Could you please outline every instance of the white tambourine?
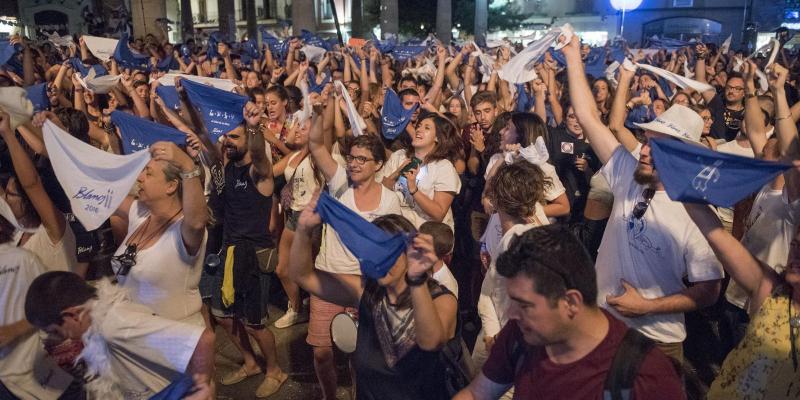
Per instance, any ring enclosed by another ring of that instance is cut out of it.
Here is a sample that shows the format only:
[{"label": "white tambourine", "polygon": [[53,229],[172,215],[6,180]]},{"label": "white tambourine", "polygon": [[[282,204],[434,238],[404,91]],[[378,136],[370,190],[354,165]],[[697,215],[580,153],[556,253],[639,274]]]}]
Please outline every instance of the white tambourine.
[{"label": "white tambourine", "polygon": [[333,343],[342,352],[349,354],[355,352],[357,341],[358,321],[356,316],[349,312],[341,312],[334,316],[331,323],[330,330]]}]

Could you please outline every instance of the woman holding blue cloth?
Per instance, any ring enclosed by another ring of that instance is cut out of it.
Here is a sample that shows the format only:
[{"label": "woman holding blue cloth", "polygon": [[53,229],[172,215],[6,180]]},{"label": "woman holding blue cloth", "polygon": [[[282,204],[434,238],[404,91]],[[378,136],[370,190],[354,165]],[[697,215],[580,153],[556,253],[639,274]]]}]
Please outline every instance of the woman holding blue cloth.
[{"label": "woman holding blue cloth", "polygon": [[[292,277],[303,289],[320,298],[343,306],[358,307],[359,319],[356,349],[353,355],[353,364],[356,374],[356,399],[447,399],[445,367],[438,352],[455,336],[457,303],[453,294],[430,278],[430,268],[437,262],[433,247],[433,237],[421,234],[415,236],[404,254],[400,255],[386,275],[379,279],[343,274],[334,274],[311,268],[311,231],[321,223],[320,215],[316,213],[318,194],[300,216],[293,244],[289,270]],[[405,234],[410,236],[416,233],[412,224],[401,215],[385,215],[374,220],[373,224],[390,234]],[[376,247],[377,253],[386,250]]]}]

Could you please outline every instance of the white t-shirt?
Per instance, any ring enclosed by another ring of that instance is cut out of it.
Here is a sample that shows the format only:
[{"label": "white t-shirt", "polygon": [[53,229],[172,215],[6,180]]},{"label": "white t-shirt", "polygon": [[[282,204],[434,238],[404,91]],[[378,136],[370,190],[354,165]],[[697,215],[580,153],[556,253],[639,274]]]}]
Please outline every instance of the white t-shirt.
[{"label": "white t-shirt", "polygon": [[[72,377],[62,370],[46,355],[39,332],[31,332],[8,345],[0,348],[0,381],[17,397],[24,399],[39,399],[46,400],[57,399],[72,381]],[[26,294],[30,285],[35,278],[46,271],[36,255],[27,250],[13,246],[9,243],[0,244],[0,310],[0,327],[26,319],[24,308]]]},{"label": "white t-shirt", "polygon": [[[339,165],[335,174],[328,183],[329,192],[343,204],[357,213],[366,220],[371,221],[381,216],[392,214],[401,214],[400,201],[394,192],[381,185],[381,199],[379,205],[375,210],[363,211],[358,209],[355,202],[353,189],[349,187],[345,169]],[[335,230],[329,224],[323,225],[321,248],[315,262],[315,267],[320,270],[333,273],[339,273],[361,275],[360,265],[356,258],[344,245]]]},{"label": "white t-shirt", "polygon": [[635,219],[632,214],[635,205],[641,201],[645,187],[636,183],[632,179],[639,160],[619,145],[601,170],[614,193],[614,205],[600,246],[596,264],[598,287],[598,304],[632,327],[654,340],[666,343],[675,343],[683,341],[686,335],[683,313],[650,315],[631,319],[622,316],[606,304],[606,295],[618,295],[622,292],[621,279],[625,280],[635,287],[643,297],[651,299],[677,294],[686,288],[681,279],[686,275],[690,283],[721,279],[723,275],[722,267],[704,237],[686,212],[682,204],[670,200],[665,191],[657,191],[642,219]]},{"label": "white t-shirt", "polygon": [[440,284],[445,287],[452,292],[457,300],[458,296],[458,284],[454,276],[447,265],[443,264],[439,271],[433,273],[433,278]]},{"label": "white t-shirt", "polygon": [[[785,190],[772,190],[769,182],[756,196],[750,213],[745,220],[745,232],[741,240],[743,246],[748,249],[754,257],[778,272],[782,272],[788,260],[789,247],[794,235],[797,214],[800,210],[800,200],[796,200],[792,203],[788,203],[788,196]],[[726,291],[726,299],[731,303],[741,308],[747,309],[748,294],[731,279]]]},{"label": "white t-shirt", "polygon": [[[557,174],[555,167],[548,163],[544,163],[540,165],[536,165],[543,171],[545,177],[550,179],[551,185],[545,189],[544,197],[546,201],[551,202],[560,196],[565,193],[565,188]],[[484,178],[487,180],[491,178],[489,175],[493,170],[494,166],[499,162],[504,162],[504,157],[503,153],[498,153],[493,155],[488,162]]]},{"label": "white t-shirt", "polygon": [[38,256],[47,271],[64,271],[75,272],[78,264],[77,260],[76,243],[75,235],[65,217],[59,213],[59,217],[65,219],[65,229],[62,239],[57,243],[53,243],[42,223],[33,234],[21,247],[32,252]]},{"label": "white t-shirt", "polygon": [[[181,374],[185,372],[199,340],[205,328],[200,326],[167,319],[156,315],[146,306],[132,302],[125,294],[125,289],[116,287],[104,280],[98,286],[98,299],[90,301],[91,326],[82,338],[86,346],[81,354],[89,366],[99,367],[100,373],[103,379],[116,377],[125,399],[146,399],[162,390]],[[99,363],[107,359],[110,371],[102,368]],[[94,387],[90,384],[87,388],[91,392]]]},{"label": "white t-shirt", "polygon": [[[188,322],[205,327],[200,311],[202,304],[198,288],[202,270],[207,234],[205,234],[201,245],[196,254],[189,255],[182,240],[181,227],[183,219],[179,218],[168,227],[155,244],[143,250],[139,250],[136,256],[136,265],[131,268],[128,276],[119,276],[122,287],[128,290],[132,301],[147,306],[160,316],[171,320]],[[117,250],[115,256],[124,253],[126,247],[124,243],[148,217],[149,211],[137,200],[130,205],[128,231],[125,239]]]},{"label": "white t-shirt", "polygon": [[294,211],[302,211],[310,201],[315,191],[320,186],[317,182],[311,162],[311,156],[307,156],[295,167],[291,165],[294,160],[301,153],[297,152],[291,155],[284,171],[284,176],[287,180],[287,184],[291,180],[293,184],[292,193],[292,200],[291,209]]},{"label": "white t-shirt", "polygon": [[[432,200],[436,192],[449,192],[457,195],[461,188],[461,181],[455,168],[449,160],[437,160],[420,166],[417,176],[417,189]],[[400,197],[403,210],[402,215],[409,219],[417,228],[423,223],[433,219],[426,214],[409,193],[405,177],[400,177],[395,184],[395,191]],[[385,173],[389,174],[397,170],[407,159],[405,150],[398,150],[391,155],[383,169]],[[454,230],[454,222],[452,214],[452,209],[448,209],[447,213],[442,221]]]},{"label": "white t-shirt", "polygon": [[[529,224],[518,224],[513,226],[503,235],[497,247],[490,252],[491,260],[490,266],[482,283],[478,306],[478,313],[481,319],[484,335],[490,337],[496,336],[508,321],[507,311],[510,304],[506,283],[506,278],[497,273],[496,260],[501,254],[506,251],[514,238],[533,228],[549,224],[549,220],[540,218],[541,224],[537,222]],[[537,205],[537,209],[542,207]]]},{"label": "white t-shirt", "polygon": [[[722,144],[717,147],[717,151],[723,153],[736,155],[744,157],[754,158],[754,153],[751,147],[745,147],[740,145],[735,139]],[[734,212],[733,208],[717,207],[716,210],[720,219],[728,224],[732,224],[734,219]]]}]

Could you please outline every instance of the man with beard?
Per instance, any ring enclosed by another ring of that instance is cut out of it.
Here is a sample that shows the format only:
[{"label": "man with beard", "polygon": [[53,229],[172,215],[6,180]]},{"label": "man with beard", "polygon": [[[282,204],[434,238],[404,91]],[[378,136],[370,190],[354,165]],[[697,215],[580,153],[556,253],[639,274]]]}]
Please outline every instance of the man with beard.
[{"label": "man with beard", "polygon": [[[614,389],[630,389],[630,395],[619,398],[684,400],[681,381],[668,358],[649,341],[627,327],[622,321],[597,306],[597,281],[591,258],[578,240],[563,227],[556,224],[530,229],[511,241],[510,248],[497,258],[497,271],[505,278],[510,303],[508,310],[509,321],[498,335],[488,360],[471,384],[455,396],[455,400],[498,399],[513,385],[515,399],[590,399],[609,398]],[[608,375],[622,376],[630,385],[605,386]],[[633,353],[640,356],[642,362],[621,363],[616,357],[634,359]],[[636,337],[642,347],[631,347],[632,337]]]},{"label": "man with beard", "polygon": [[[683,359],[682,342],[687,337],[683,313],[708,306],[715,302],[720,292],[722,268],[711,249],[680,203],[669,200],[653,164],[648,141],[640,147],[638,160],[619,143],[608,127],[601,122],[585,76],[578,41],[574,40],[562,50],[567,60],[570,96],[575,113],[592,148],[604,165],[601,171],[611,187],[614,197],[613,207],[598,254],[596,265],[598,280],[598,304],[655,341],[664,352],[679,361]],[[671,138],[699,145],[704,122],[697,113],[681,105],[674,105],[651,122],[637,125],[644,130],[646,138]],[[688,288],[683,282],[684,276],[691,284]]]},{"label": "man with beard", "polygon": [[[254,339],[265,358],[266,372],[264,380],[256,391],[256,397],[266,397],[276,392],[288,377],[278,366],[274,335],[266,326],[268,317],[267,303],[270,286],[271,274],[264,273],[266,261],[264,255],[271,255],[270,249],[275,249],[275,240],[269,234],[270,213],[274,188],[272,165],[266,155],[263,137],[259,127],[261,109],[252,102],[248,102],[244,110],[246,126],[240,126],[226,134],[223,147],[227,162],[224,170],[225,184],[221,199],[224,211],[223,226],[223,246],[220,254],[222,261],[214,272],[210,312],[228,333],[243,354],[244,365],[239,369],[221,378],[221,385],[232,385],[261,372],[251,347],[249,337]],[[277,252],[272,257],[277,258]]]},{"label": "man with beard", "polygon": [[[713,137],[730,141],[734,140],[739,132],[744,119],[745,107],[744,101],[745,97],[745,83],[741,75],[732,73],[725,82],[723,90],[724,102],[717,90],[709,90],[701,94],[712,112],[713,122],[710,133]],[[698,57],[695,68],[696,78],[701,82],[706,82],[706,56],[708,51],[705,45],[699,43],[696,47]]]}]

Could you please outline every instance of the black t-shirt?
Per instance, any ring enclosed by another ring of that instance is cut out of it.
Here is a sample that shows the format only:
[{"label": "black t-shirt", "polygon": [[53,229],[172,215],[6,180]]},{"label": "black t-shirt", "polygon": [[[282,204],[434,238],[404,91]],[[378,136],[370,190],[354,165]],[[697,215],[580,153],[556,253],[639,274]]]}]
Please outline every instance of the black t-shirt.
[{"label": "black t-shirt", "polygon": [[711,134],[714,138],[723,139],[730,141],[735,139],[741,127],[741,124],[744,119],[744,108],[738,111],[727,108],[723,101],[722,94],[717,93],[713,98],[709,104],[709,109],[712,115],[713,121],[711,128]]},{"label": "black t-shirt", "polygon": [[[593,173],[601,167],[600,163],[593,150],[587,142],[574,136],[563,125],[550,131],[550,139],[548,145],[550,161],[555,167],[556,171],[564,186],[570,203],[573,220],[578,219],[582,216],[585,205],[585,200],[589,190],[589,184]],[[589,168],[585,171],[578,170],[575,166],[575,159],[582,156],[587,159]]]},{"label": "black t-shirt", "polygon": [[264,196],[259,192],[250,174],[251,163],[238,167],[232,161],[225,166],[225,184],[222,197],[224,212],[224,226],[223,231],[224,243],[228,245],[247,244],[257,248],[264,248],[273,247],[273,240],[269,233],[269,227],[272,197]]}]

